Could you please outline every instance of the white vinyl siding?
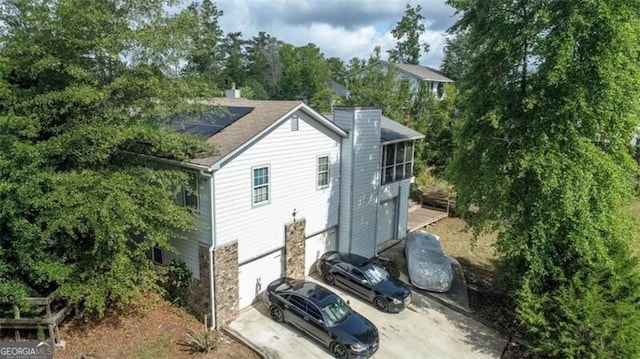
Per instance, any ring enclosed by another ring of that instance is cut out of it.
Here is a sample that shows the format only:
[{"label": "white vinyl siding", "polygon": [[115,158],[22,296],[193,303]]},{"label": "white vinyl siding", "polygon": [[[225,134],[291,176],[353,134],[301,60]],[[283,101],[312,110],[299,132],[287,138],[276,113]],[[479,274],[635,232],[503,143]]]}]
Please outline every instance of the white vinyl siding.
[{"label": "white vinyl siding", "polygon": [[321,156],[317,158],[317,185],[318,189],[326,188],[329,183],[329,156]]},{"label": "white vinyl siding", "polygon": [[[258,138],[242,152],[225,163],[215,173],[216,245],[221,245],[237,239],[240,263],[284,247],[284,226],[292,220],[293,209],[297,212],[296,219],[306,219],[306,233],[317,233],[337,225],[338,221],[338,204],[340,151],[340,136],[334,133],[307,116],[303,111],[297,111],[294,115],[299,117],[298,131],[292,132],[290,126],[290,116],[284,119],[269,132]],[[269,206],[253,206],[252,169],[266,164],[269,168]],[[322,155],[329,156],[329,185],[321,190],[317,190],[317,158]]]},{"label": "white vinyl siding", "polygon": [[380,181],[379,175],[380,161],[380,125],[381,111],[377,109],[342,109],[336,108],[334,115],[337,123],[352,121],[350,128],[349,138],[343,141],[343,185],[341,195],[341,201],[346,205],[342,209],[339,238],[339,249],[369,257],[373,256],[375,251],[375,227],[378,204],[378,192]]},{"label": "white vinyl siding", "polygon": [[315,265],[317,261],[325,252],[337,249],[337,232],[336,228],[331,228],[329,230],[309,236],[305,239],[305,275],[308,275],[316,271]]},{"label": "white vinyl siding", "polygon": [[199,175],[193,172],[189,172],[197,176],[197,196],[198,208],[196,212],[197,220],[197,228],[187,234],[185,239],[176,238],[171,241],[172,246],[176,249],[176,253],[164,251],[163,259],[165,264],[169,263],[173,260],[184,261],[195,278],[199,279],[199,244],[201,243],[208,247],[212,244],[211,206],[210,179],[209,177]]}]

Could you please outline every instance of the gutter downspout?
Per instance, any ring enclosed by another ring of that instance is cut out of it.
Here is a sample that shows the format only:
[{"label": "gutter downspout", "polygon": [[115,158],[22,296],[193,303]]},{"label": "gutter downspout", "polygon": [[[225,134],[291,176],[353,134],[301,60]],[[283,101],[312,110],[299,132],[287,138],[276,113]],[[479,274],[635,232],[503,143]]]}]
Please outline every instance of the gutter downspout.
[{"label": "gutter downspout", "polygon": [[381,144],[379,151],[379,158],[378,162],[380,165],[377,170],[378,180],[377,182],[378,188],[375,201],[376,208],[375,212],[376,212],[375,218],[373,247],[374,257],[378,257],[377,244],[377,240],[378,228],[380,197],[382,188],[381,167],[380,169],[383,153],[383,147]]},{"label": "gutter downspout", "polygon": [[210,200],[209,200],[211,216],[210,220],[211,226],[211,244],[209,248],[209,271],[210,303],[211,319],[208,330],[214,330],[216,327],[216,318],[215,295],[214,265],[214,251],[216,247],[216,233],[215,216],[214,193],[214,171],[209,171],[201,170],[200,173],[202,176],[209,177],[210,187]]},{"label": "gutter downspout", "polygon": [[354,194],[355,162],[356,148],[355,150],[356,126],[356,113],[355,108],[352,112],[352,130],[350,133],[349,149],[351,153],[350,159],[351,173],[349,187],[349,224],[348,231],[349,248],[348,252],[352,254],[353,240],[352,234],[353,232],[353,210],[354,204],[353,202]]}]

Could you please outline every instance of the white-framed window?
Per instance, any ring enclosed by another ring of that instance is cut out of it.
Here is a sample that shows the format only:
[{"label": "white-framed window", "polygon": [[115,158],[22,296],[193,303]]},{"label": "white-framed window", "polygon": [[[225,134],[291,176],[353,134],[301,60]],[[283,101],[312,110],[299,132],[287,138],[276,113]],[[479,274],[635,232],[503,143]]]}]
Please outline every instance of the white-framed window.
[{"label": "white-framed window", "polygon": [[183,201],[183,206],[191,207],[195,209],[199,209],[198,200],[198,177],[196,173],[190,172],[188,180],[187,187],[182,189]]},{"label": "white-framed window", "polygon": [[161,248],[157,247],[153,247],[151,253],[151,258],[154,263],[162,265],[163,263],[163,252]]},{"label": "white-framed window", "polygon": [[320,189],[328,187],[329,183],[329,156],[324,155],[317,157],[317,188]]},{"label": "white-framed window", "polygon": [[399,143],[384,145],[382,150],[381,163],[381,183],[384,184],[411,178],[413,169],[413,150],[414,152],[413,142],[402,142]]},{"label": "white-framed window", "polygon": [[292,116],[290,120],[291,127],[291,131],[298,131],[299,127],[299,117],[297,116]]},{"label": "white-framed window", "polygon": [[198,178],[197,174],[192,172],[187,172],[188,178],[186,185],[181,188],[177,195],[176,203],[182,206],[188,207],[192,207],[194,209],[199,209],[198,194]]},{"label": "white-framed window", "polygon": [[262,166],[258,167],[252,167],[252,201],[253,205],[256,205],[269,203],[270,199],[270,175],[269,166]]}]

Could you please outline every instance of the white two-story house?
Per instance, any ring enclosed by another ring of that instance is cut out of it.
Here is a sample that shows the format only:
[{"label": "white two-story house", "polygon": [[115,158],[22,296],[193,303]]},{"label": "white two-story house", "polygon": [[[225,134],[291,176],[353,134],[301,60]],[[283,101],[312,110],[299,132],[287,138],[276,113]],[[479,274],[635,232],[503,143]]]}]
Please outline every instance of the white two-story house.
[{"label": "white two-story house", "polygon": [[233,98],[216,99],[212,111],[212,122],[178,124],[179,130],[204,136],[218,148],[214,156],[191,159],[188,163],[171,163],[192,174],[197,196],[185,194],[182,199],[183,203],[197,208],[199,227],[187,240],[174,240],[176,254],[154,250],[155,261],[166,264],[174,259],[184,261],[195,277],[188,302],[192,308],[211,317],[213,325],[219,326],[233,319],[241,309],[251,304],[268,283],[281,276],[303,277],[311,271],[317,258],[327,250],[337,249],[372,257],[385,241],[403,238],[406,234],[409,186],[412,179],[413,141],[421,139],[422,135],[382,116],[379,109],[338,107],[327,118],[300,101],[257,101],[237,98],[237,92],[232,92]]},{"label": "white two-story house", "polygon": [[454,80],[448,78],[445,74],[438,70],[427,66],[389,62],[385,61],[381,61],[382,70],[388,71],[388,69],[393,68],[395,72],[395,77],[398,82],[408,82],[411,92],[416,93],[421,85],[433,94],[437,98],[441,99],[444,95],[444,85],[454,83]]}]

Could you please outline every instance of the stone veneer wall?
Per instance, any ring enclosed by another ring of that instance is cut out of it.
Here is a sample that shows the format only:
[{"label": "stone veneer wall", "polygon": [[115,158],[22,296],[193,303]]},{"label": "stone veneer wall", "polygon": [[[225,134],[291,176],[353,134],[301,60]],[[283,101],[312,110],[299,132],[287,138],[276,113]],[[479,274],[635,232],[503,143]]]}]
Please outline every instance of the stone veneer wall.
[{"label": "stone veneer wall", "polygon": [[198,248],[199,266],[199,279],[194,279],[188,289],[189,290],[188,294],[187,303],[190,309],[201,316],[203,316],[198,319],[202,320],[205,314],[211,319],[210,306],[210,279],[209,281],[210,266],[208,248],[204,245],[200,244]]},{"label": "stone veneer wall", "polygon": [[217,329],[225,325],[237,317],[239,310],[239,287],[238,246],[237,241],[225,245],[214,250],[214,273],[216,322],[215,325]]},{"label": "stone veneer wall", "polygon": [[305,234],[306,220],[302,219],[290,223],[285,226],[285,253],[286,257],[285,270],[285,276],[298,279],[304,279],[305,261]]}]

